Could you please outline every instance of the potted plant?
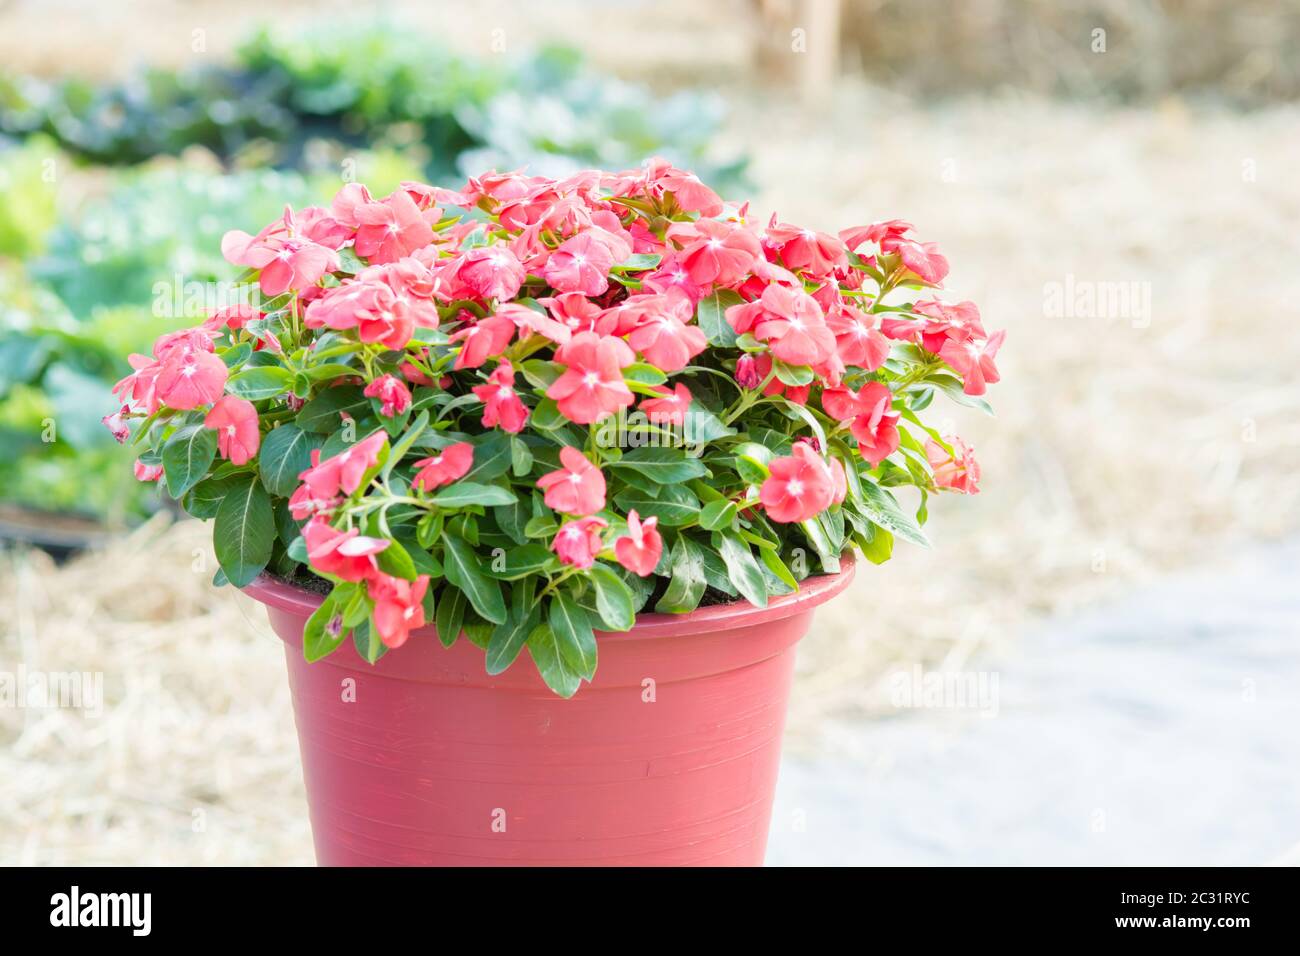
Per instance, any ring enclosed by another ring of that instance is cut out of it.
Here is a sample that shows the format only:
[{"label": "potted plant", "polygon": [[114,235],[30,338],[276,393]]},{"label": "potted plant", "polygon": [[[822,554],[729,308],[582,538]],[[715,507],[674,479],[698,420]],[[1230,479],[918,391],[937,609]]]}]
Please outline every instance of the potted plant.
[{"label": "potted plant", "polygon": [[[871,563],[888,559],[896,536],[922,544],[927,495],[941,488],[974,494],[980,472],[968,446],[925,425],[921,415],[937,391],[980,405],[1003,333],[985,334],[975,305],[935,299],[948,262],[896,220],[827,235],[773,220],[763,228],[690,174],[656,160],[635,171],[580,173],[562,180],[490,172],[456,191],[409,183],[383,199],[348,183],[328,207],[290,211],[258,233],[228,232],[222,252],[258,284],[258,302],[221,310],[197,327],[165,335],[114,389],[124,404],[105,424],[140,447],[137,476],[162,482],[192,516],[213,519],[218,584],[231,583],[263,602],[286,647],[318,859],[323,864],[759,864],[763,857],[796,642],[809,630],[813,609],[849,584],[854,544]],[[891,489],[909,485],[920,507],[905,511]]]}]

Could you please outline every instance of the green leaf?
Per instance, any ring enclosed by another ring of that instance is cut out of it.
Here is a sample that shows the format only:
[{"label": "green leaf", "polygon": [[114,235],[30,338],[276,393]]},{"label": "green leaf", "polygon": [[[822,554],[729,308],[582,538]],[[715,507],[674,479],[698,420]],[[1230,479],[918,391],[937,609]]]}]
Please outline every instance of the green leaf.
[{"label": "green leaf", "polygon": [[441,643],[446,647],[452,646],[459,637],[462,630],[466,604],[465,598],[462,592],[453,587],[447,587],[440,595],[436,609],[435,626]]},{"label": "green leaf", "polygon": [[546,390],[558,379],[563,372],[563,367],[556,363],[537,359],[530,359],[520,364],[520,370],[529,384],[536,388]]},{"label": "green leaf", "polygon": [[527,647],[540,675],[549,688],[558,695],[566,699],[574,696],[581,684],[581,677],[568,667],[560,653],[552,628],[546,625],[538,625],[530,634],[527,640]]},{"label": "green leaf", "polygon": [[354,644],[359,656],[372,665],[388,651],[387,646],[383,644],[369,620],[360,623],[352,631]]},{"label": "green leaf", "polygon": [[276,396],[288,390],[292,382],[293,376],[287,369],[277,366],[266,366],[246,369],[230,377],[225,384],[227,393],[251,401],[256,401]]},{"label": "green leaf", "polygon": [[381,474],[386,481],[394,468],[415,444],[417,440],[428,425],[429,417],[427,410],[422,410],[398,441],[393,444],[384,465],[381,470]]},{"label": "green leaf", "polygon": [[760,547],[758,552],[761,561],[774,576],[794,590],[798,590],[798,581],[788,567],[784,563],[775,549]]},{"label": "green leaf", "polygon": [[447,533],[442,537],[445,553],[444,568],[447,579],[451,584],[463,591],[476,612],[485,619],[495,624],[504,623],[507,617],[505,605],[499,585],[485,574],[477,557],[467,542],[453,534]]},{"label": "green leaf", "polygon": [[178,498],[203,480],[217,455],[217,433],[201,425],[187,425],[176,430],[163,446],[162,455],[163,473],[167,478],[167,491],[174,498]]},{"label": "green leaf", "polygon": [[609,462],[608,467],[618,470],[631,469],[661,484],[678,484],[706,474],[707,470],[698,458],[689,457],[681,449],[649,446],[635,449],[616,461]]},{"label": "green leaf", "polygon": [[597,662],[597,648],[595,638],[587,612],[566,592],[562,591],[554,596],[550,602],[548,620],[559,652],[568,668],[575,673],[589,680],[594,676]]},{"label": "green leaf", "polygon": [[270,559],[276,532],[272,507],[266,491],[253,475],[234,478],[216,513],[213,535],[216,556],[229,581],[237,587],[245,587],[263,570]]},{"label": "green leaf", "polygon": [[707,587],[717,590],[733,598],[740,597],[739,593],[730,581],[726,564],[720,555],[711,548],[701,548],[702,567]]},{"label": "green leaf", "polygon": [[635,253],[623,262],[613,266],[613,270],[622,272],[650,270],[656,267],[662,259],[661,255],[653,253]]},{"label": "green leaf", "polygon": [[823,568],[826,573],[838,573],[840,569],[838,554],[825,529],[816,518],[800,521],[800,526],[804,531],[809,541],[817,552]]},{"label": "green leaf", "polygon": [[447,486],[432,496],[429,501],[443,508],[456,508],[474,505],[491,506],[502,506],[514,504],[518,498],[510,491],[497,485],[485,485],[463,480]]},{"label": "green leaf", "polygon": [[892,533],[880,527],[868,526],[869,536],[860,535],[857,540],[864,556],[872,563],[879,565],[889,560],[892,555],[894,537]]},{"label": "green leaf", "polygon": [[471,468],[463,477],[462,481],[483,484],[506,473],[511,468],[513,455],[511,435],[503,432],[492,432],[483,440],[475,443]]},{"label": "green leaf", "polygon": [[703,445],[721,438],[736,435],[737,431],[735,428],[725,425],[717,415],[696,401],[691,403],[686,412],[683,427],[683,435],[686,441],[693,445]]},{"label": "green leaf", "polygon": [[777,379],[785,385],[793,387],[799,387],[811,384],[815,375],[809,366],[798,366],[790,365],[778,359],[773,359],[773,366]]},{"label": "green leaf", "polygon": [[305,404],[296,417],[296,424],[305,431],[327,434],[333,433],[339,428],[342,421],[341,414],[346,413],[355,420],[370,411],[369,399],[365,397],[359,387],[347,385],[327,388]]},{"label": "green leaf", "polygon": [[925,383],[935,385],[940,389],[952,400],[962,405],[978,409],[993,417],[994,411],[988,401],[979,396],[966,395],[961,379],[954,376],[943,374],[935,374],[923,379]]},{"label": "green leaf", "polygon": [[[310,663],[323,659],[339,647],[349,634],[344,624],[343,609],[340,605],[339,592],[345,590],[341,587],[330,594],[308,620],[304,628],[303,643],[304,658]],[[355,592],[351,590],[344,592],[344,596],[350,598]]]},{"label": "green leaf", "polygon": [[558,524],[552,514],[531,517],[525,525],[524,532],[528,538],[546,538],[558,531]]},{"label": "green leaf", "polygon": [[667,613],[686,613],[695,610],[703,596],[706,586],[702,554],[698,546],[682,534],[674,547],[671,560],[671,578],[668,588],[655,606],[656,611]]},{"label": "green leaf", "polygon": [[186,510],[191,516],[202,519],[214,518],[222,499],[231,485],[229,479],[220,479],[210,478],[201,481],[192,488],[184,502]]},{"label": "green leaf", "polygon": [[725,318],[725,309],[744,302],[743,298],[737,293],[731,290],[720,290],[700,300],[697,309],[697,322],[712,345],[730,348],[736,344],[736,334]]},{"label": "green leaf", "polygon": [[418,574],[414,561],[404,546],[394,539],[389,539],[389,545],[375,555],[379,568],[386,573],[395,577],[414,582]]},{"label": "green leaf", "polygon": [[905,512],[890,493],[871,480],[862,480],[862,512],[874,523],[903,539],[928,548],[930,543],[927,537],[912,517]]},{"label": "green leaf", "polygon": [[635,622],[634,598],[630,589],[613,569],[598,562],[588,570],[588,575],[594,586],[596,594],[596,608],[602,622],[611,631],[626,631],[631,629]]},{"label": "green leaf", "polygon": [[511,614],[507,621],[496,626],[493,630],[488,644],[486,656],[486,670],[489,675],[495,675],[503,672],[513,664],[533,629],[537,626],[540,619],[540,607],[533,603],[526,607],[512,608]]},{"label": "green leaf", "polygon": [[729,528],[732,524],[737,514],[737,507],[736,503],[727,499],[719,499],[708,503],[699,512],[699,523],[702,528],[713,531]]},{"label": "green leaf", "polygon": [[654,496],[635,488],[629,488],[615,496],[615,501],[624,513],[635,509],[642,519],[652,516],[658,518],[661,526],[670,527],[685,525],[695,519],[700,509],[699,501],[690,490],[680,485],[664,485],[659,495]]},{"label": "green leaf", "polygon": [[304,369],[303,373],[310,381],[315,382],[333,380],[343,377],[359,375],[363,370],[348,365],[337,363],[327,363],[319,365],[311,366]]},{"label": "green leaf", "polygon": [[511,439],[511,462],[512,474],[516,477],[526,476],[531,470],[534,460],[532,452],[524,441],[516,436]]},{"label": "green leaf", "polygon": [[716,539],[719,544],[719,553],[726,565],[729,579],[738,592],[757,607],[766,607],[768,600],[768,593],[764,576],[749,547],[735,534],[728,532],[721,532]]},{"label": "green leaf", "polygon": [[298,487],[298,475],[311,466],[311,451],[324,443],[318,435],[306,432],[293,423],[285,423],[273,429],[263,440],[259,454],[260,477],[265,488],[275,497],[290,497]]},{"label": "green leaf", "polygon": [[774,456],[770,449],[755,442],[747,442],[735,448],[735,468],[740,477],[748,484],[760,484],[770,475],[769,466],[770,462]]},{"label": "green leaf", "polygon": [[633,363],[623,370],[624,379],[629,382],[634,381],[645,385],[654,386],[662,385],[667,382],[667,375],[655,366],[644,363]]},{"label": "green leaf", "polygon": [[534,543],[507,550],[499,558],[495,558],[489,565],[487,573],[500,580],[514,580],[538,572],[552,562],[553,554],[547,547]]}]

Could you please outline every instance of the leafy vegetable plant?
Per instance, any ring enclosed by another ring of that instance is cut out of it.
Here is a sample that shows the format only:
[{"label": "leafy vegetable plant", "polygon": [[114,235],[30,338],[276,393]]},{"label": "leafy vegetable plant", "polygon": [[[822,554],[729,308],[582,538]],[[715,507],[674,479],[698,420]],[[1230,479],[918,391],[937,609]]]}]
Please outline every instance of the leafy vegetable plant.
[{"label": "leafy vegetable plant", "polygon": [[[256,234],[227,232],[222,253],[258,285],[256,303],[222,310],[197,327],[164,335],[114,389],[124,404],[104,421],[120,439],[141,446],[137,476],[160,481],[195,516],[213,519],[219,581],[243,587],[263,572],[325,584],[326,599],[306,627],[306,657],[323,658],[348,640],[371,662],[430,622],[445,645],[464,637],[483,648],[489,673],[508,669],[525,649],[552,690],[569,697],[597,670],[597,630],[627,631],[644,609],[681,615],[708,601],[744,600],[761,607],[814,572],[837,573],[842,553],[854,544],[874,563],[888,559],[896,536],[922,545],[927,496],[940,488],[974,494],[980,471],[968,445],[925,425],[922,414],[937,392],[981,407],[1003,333],[986,334],[974,304],[934,298],[949,266],[933,245],[914,240],[905,221],[880,222],[830,235],[772,220],[762,227],[691,174],[658,159],[626,172],[585,171],[561,180],[490,172],[453,191],[410,182],[383,199],[349,183],[328,207],[291,210]],[[920,510],[904,510],[891,488],[919,491]]]}]

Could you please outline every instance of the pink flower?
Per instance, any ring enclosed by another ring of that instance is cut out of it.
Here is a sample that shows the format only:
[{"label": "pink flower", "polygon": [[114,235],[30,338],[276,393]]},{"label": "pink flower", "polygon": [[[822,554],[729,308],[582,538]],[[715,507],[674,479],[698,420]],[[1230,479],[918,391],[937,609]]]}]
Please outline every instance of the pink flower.
[{"label": "pink flower", "polygon": [[411,405],[411,394],[403,382],[391,374],[381,376],[368,384],[364,391],[364,396],[378,398],[381,402],[380,415],[390,418],[401,414]]},{"label": "pink flower", "polygon": [[513,385],[515,374],[510,363],[503,359],[489,377],[487,384],[473,386],[472,391],[485,405],[482,424],[486,429],[499,426],[506,432],[516,434],[524,428],[529,412],[514,390]]},{"label": "pink flower", "polygon": [[829,467],[821,456],[807,443],[800,442],[793,445],[791,456],[772,459],[769,475],[760,488],[760,499],[769,518],[780,523],[800,522],[814,517],[831,505],[835,491],[835,484]]},{"label": "pink flower", "polygon": [[158,480],[163,474],[163,467],[160,465],[148,465],[138,459],[134,463],[133,469],[136,479],[143,482],[153,482]]},{"label": "pink flower", "polygon": [[683,295],[695,304],[711,292],[712,285],[696,283],[677,254],[665,254],[656,271],[643,275],[643,288],[660,293],[678,293]]},{"label": "pink flower", "polygon": [[329,290],[307,307],[303,324],[312,329],[325,327],[341,331],[356,328],[361,342],[378,343],[395,350],[403,348],[411,338],[417,325],[433,328],[438,325],[436,309],[428,302],[423,304],[366,270],[362,275],[367,276]]},{"label": "pink flower", "polygon": [[986,338],[978,310],[975,304],[967,301],[951,304],[935,300],[928,300],[914,304],[913,309],[919,318],[911,318],[894,315],[882,319],[882,330],[885,335],[898,340],[918,341],[926,350],[937,354],[948,341],[961,342],[971,338]]},{"label": "pink flower", "polygon": [[213,403],[221,396],[229,372],[223,361],[212,352],[181,349],[175,349],[167,353],[154,385],[158,397],[162,403],[173,409],[188,410]]},{"label": "pink flower", "polygon": [[621,370],[634,362],[635,355],[626,343],[615,337],[601,337],[594,332],[581,332],[556,351],[555,359],[567,369],[548,389],[547,396],[557,402],[560,412],[571,421],[580,424],[591,424],[634,402],[634,397],[624,381]]},{"label": "pink flower", "polygon": [[337,496],[326,498],[316,497],[308,483],[301,484],[290,498],[288,504],[289,509],[294,519],[300,521],[307,519],[318,514],[325,514],[331,511],[343,500]]},{"label": "pink flower", "polygon": [[[827,389],[823,395],[823,406],[829,414],[843,421],[849,419],[847,413],[851,413],[850,431],[858,441],[860,452],[873,466],[877,466],[898,448],[900,438],[897,427],[900,414],[892,409],[893,394],[887,386],[879,382],[868,382],[854,396],[845,389]],[[844,401],[841,394],[851,396]],[[827,404],[829,395],[832,403]]]},{"label": "pink flower", "polygon": [[951,339],[941,347],[939,354],[963,379],[965,393],[971,395],[983,395],[987,390],[987,384],[997,383],[1001,378],[993,361],[1005,338],[1005,329],[994,333],[985,340],[968,339],[961,341]]},{"label": "pink flower", "polygon": [[[714,191],[702,183],[695,174],[669,166],[657,174],[653,185],[661,190],[672,193],[679,207],[684,211],[697,212],[703,217],[715,217],[723,211],[723,203]],[[657,162],[662,163],[662,160],[651,160],[652,166]]]},{"label": "pink flower", "polygon": [[154,341],[153,354],[158,360],[164,360],[173,355],[186,355],[196,352],[213,352],[215,348],[215,338],[219,335],[218,331],[207,328],[206,324],[198,327],[183,329],[161,335]]},{"label": "pink flower", "polygon": [[260,444],[259,420],[256,408],[251,402],[241,398],[227,395],[219,399],[205,417],[204,426],[216,431],[220,455],[235,465],[244,465],[256,455]]},{"label": "pink flower", "polygon": [[657,425],[665,425],[680,426],[684,424],[686,413],[693,397],[686,385],[678,383],[672,391],[662,387],[656,390],[664,397],[643,399],[639,407],[651,422]]},{"label": "pink flower", "polygon": [[708,341],[702,329],[685,323],[694,311],[690,301],[682,297],[674,296],[670,301],[675,304],[645,319],[628,334],[628,343],[659,369],[666,372],[679,371],[687,366],[693,357],[707,349]]},{"label": "pink flower", "polygon": [[323,573],[333,575],[347,581],[361,581],[378,574],[378,566],[375,555],[386,549],[390,542],[386,540],[362,536],[357,529],[343,531],[333,528],[325,516],[317,514],[303,527],[303,534],[311,567]]},{"label": "pink flower", "polygon": [[843,503],[848,491],[847,478],[844,465],[837,457],[831,457],[828,461],[829,468],[831,473],[833,489],[832,500],[833,504]]},{"label": "pink flower", "polygon": [[627,517],[628,536],[618,537],[614,545],[616,558],[623,567],[642,577],[652,574],[660,559],[663,551],[663,539],[657,529],[657,517],[651,517],[642,522],[636,510],[630,510]]},{"label": "pink flower", "polygon": [[896,240],[912,229],[912,224],[901,220],[892,220],[873,223],[869,225],[854,227],[840,231],[838,235],[850,251],[855,250],[865,243],[881,244],[887,240]]},{"label": "pink flower", "polygon": [[887,238],[881,244],[882,251],[898,254],[904,266],[924,282],[931,285],[939,285],[948,273],[949,267],[947,259],[938,252],[936,243],[919,243],[909,239],[899,238]]},{"label": "pink flower", "polygon": [[526,270],[515,255],[506,246],[495,245],[470,249],[462,255],[460,263],[454,273],[455,277],[471,289],[477,298],[484,299],[510,300],[516,296],[526,277]]},{"label": "pink flower", "polygon": [[367,582],[367,592],[374,604],[373,618],[375,626],[384,645],[390,648],[400,647],[409,638],[409,632],[426,624],[423,601],[429,582],[429,575],[419,575],[414,582],[397,578],[384,574],[378,574]]},{"label": "pink flower", "polygon": [[161,404],[157,391],[157,380],[162,371],[162,365],[151,357],[134,353],[128,356],[128,361],[135,371],[116,382],[111,391],[127,408],[132,401],[150,414],[158,410]]},{"label": "pink flower", "polygon": [[360,224],[356,211],[362,206],[374,202],[373,198],[365,185],[360,183],[349,183],[341,187],[332,201],[330,211],[332,219],[356,229]]},{"label": "pink flower", "polygon": [[685,243],[680,256],[680,261],[691,282],[703,286],[711,285],[728,286],[740,280],[762,256],[761,246],[757,238],[744,227],[702,218],[694,223],[674,223],[668,230],[669,237]]},{"label": "pink flower", "polygon": [[413,480],[413,485],[425,491],[430,491],[458,480],[468,473],[473,463],[473,446],[466,442],[460,442],[449,446],[434,456],[417,461],[414,464],[418,471]]},{"label": "pink flower", "polygon": [[451,341],[464,341],[454,364],[456,370],[479,367],[489,358],[499,355],[509,346],[516,329],[515,323],[506,315],[496,314],[478,320],[450,335]]},{"label": "pink flower", "polygon": [[580,516],[591,515],[605,507],[606,482],[603,474],[576,448],[566,446],[560,449],[560,460],[563,467],[541,477],[537,482],[537,486],[545,491],[544,502],[550,509],[566,514]]},{"label": "pink flower", "polygon": [[596,331],[606,335],[611,330],[603,326],[614,326],[614,321],[600,323],[602,308],[581,293],[573,292],[539,299],[538,303],[547,309],[551,319],[531,311],[533,318],[528,324],[530,331],[539,333],[559,344],[567,343],[575,333],[583,331]]},{"label": "pink flower", "polygon": [[339,453],[321,462],[319,448],[312,452],[313,466],[300,474],[299,478],[310,486],[312,494],[318,499],[333,499],[341,492],[346,495],[352,495],[361,484],[366,472],[378,464],[378,457],[387,437],[381,429]]},{"label": "pink flower", "polygon": [[890,341],[877,327],[875,318],[851,306],[841,303],[839,307],[831,310],[826,316],[826,323],[835,337],[837,353],[844,365],[861,368],[868,371],[873,371],[881,366],[889,355]]},{"label": "pink flower", "polygon": [[823,276],[848,264],[845,246],[839,238],[788,224],[777,223],[774,215],[765,233],[768,243],[780,252],[782,262],[788,269],[805,271],[813,275]]},{"label": "pink flower", "polygon": [[337,250],[355,235],[355,228],[333,217],[329,211],[321,207],[308,207],[299,211],[296,218],[300,234],[313,242],[333,250]]},{"label": "pink flower", "polygon": [[550,255],[541,274],[557,292],[580,292],[587,296],[603,294],[608,288],[608,272],[615,263],[608,247],[588,233],[583,232],[565,241]]},{"label": "pink flower", "polygon": [[592,517],[585,517],[564,524],[557,533],[552,545],[554,551],[563,563],[582,569],[590,568],[594,563],[595,557],[602,549],[600,530],[609,524],[603,519]]},{"label": "pink flower", "polygon": [[817,365],[828,361],[835,352],[837,341],[825,322],[821,308],[813,298],[804,292],[771,283],[756,302],[729,307],[726,313],[727,320],[738,334],[752,331],[757,338],[768,343],[777,358],[791,365]]},{"label": "pink flower", "polygon": [[433,230],[426,216],[437,219],[438,209],[423,213],[407,192],[399,189],[380,202],[365,202],[355,206],[354,214],[358,227],[354,243],[356,254],[373,263],[389,263],[409,255],[433,241]]},{"label": "pink flower", "polygon": [[118,411],[105,416],[101,419],[101,423],[108,429],[119,444],[123,444],[130,436],[130,430],[123,416],[130,412],[130,405],[123,405]]},{"label": "pink flower", "polygon": [[981,474],[980,467],[974,455],[974,450],[961,439],[954,436],[945,436],[945,440],[952,446],[955,454],[951,455],[937,442],[932,439],[925,446],[926,457],[932,469],[935,483],[938,487],[951,489],[966,494],[975,494],[979,492],[978,484]]},{"label": "pink flower", "polygon": [[340,267],[338,256],[333,250],[305,238],[292,235],[293,222],[291,210],[286,208],[285,216],[264,228],[256,237],[235,229],[223,235],[221,247],[224,258],[233,264],[260,270],[259,284],[263,294],[275,297],[291,289],[299,291],[313,285],[327,272],[337,271]]},{"label": "pink flower", "polygon": [[236,305],[214,312],[203,324],[204,330],[219,331],[227,329],[235,330],[242,329],[250,321],[259,320],[265,317],[265,313],[249,305]]}]

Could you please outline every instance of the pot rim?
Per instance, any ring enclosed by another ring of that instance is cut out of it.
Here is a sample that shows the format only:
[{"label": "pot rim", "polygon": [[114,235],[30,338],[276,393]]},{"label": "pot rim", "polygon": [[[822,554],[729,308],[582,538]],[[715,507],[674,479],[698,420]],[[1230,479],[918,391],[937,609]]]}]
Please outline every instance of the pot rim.
[{"label": "pot rim", "polygon": [[[840,558],[841,572],[811,576],[802,582],[797,592],[771,599],[766,607],[760,608],[743,599],[724,604],[707,606],[685,614],[656,613],[637,613],[634,628],[625,632],[596,631],[603,640],[673,637],[698,632],[702,629],[723,629],[761,624],[786,618],[812,609],[830,600],[846,589],[856,574],[856,557],[850,548]],[[325,595],[287,582],[263,571],[240,591],[269,606],[291,614],[309,617],[323,602]],[[432,625],[426,625],[417,631],[433,631]]]}]

